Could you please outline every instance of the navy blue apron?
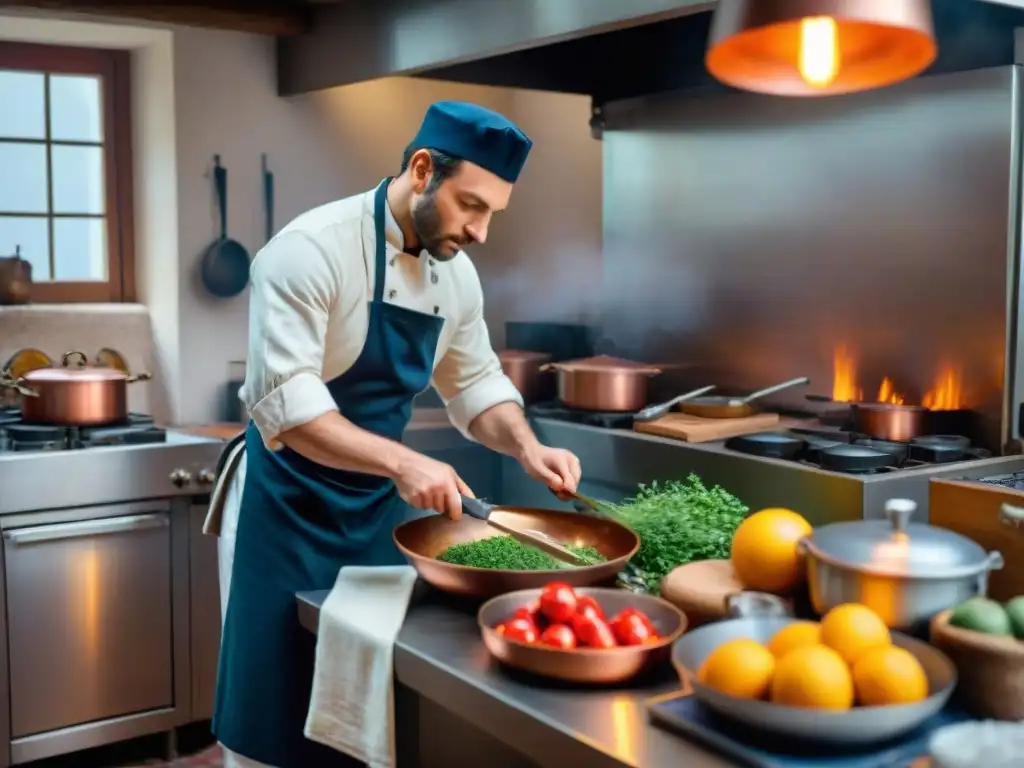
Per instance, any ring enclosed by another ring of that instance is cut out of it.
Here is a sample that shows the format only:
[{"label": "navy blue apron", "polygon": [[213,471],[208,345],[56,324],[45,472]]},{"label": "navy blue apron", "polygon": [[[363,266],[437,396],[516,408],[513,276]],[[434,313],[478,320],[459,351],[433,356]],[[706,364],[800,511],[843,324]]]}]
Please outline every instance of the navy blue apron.
[{"label": "navy blue apron", "polygon": [[[213,731],[224,747],[251,759],[280,768],[357,765],[355,761],[302,736],[310,698],[316,638],[297,623],[296,591],[331,589],[342,565],[396,565],[405,562],[392,541],[392,531],[410,512],[390,479],[324,467],[287,448],[269,451],[251,422],[246,432],[247,470],[239,517],[229,601],[220,653]],[[399,441],[411,415],[413,398],[428,387],[443,319],[383,302],[386,270],[385,209],[388,178],[376,190],[374,201],[375,249],[375,281],[365,345],[352,368],[326,384],[344,417],[367,431]]]}]

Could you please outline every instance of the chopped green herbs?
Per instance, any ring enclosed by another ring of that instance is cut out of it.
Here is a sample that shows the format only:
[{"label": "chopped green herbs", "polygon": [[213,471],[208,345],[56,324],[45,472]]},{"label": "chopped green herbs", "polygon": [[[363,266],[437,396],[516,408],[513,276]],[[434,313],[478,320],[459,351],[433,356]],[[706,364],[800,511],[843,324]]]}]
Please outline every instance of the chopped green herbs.
[{"label": "chopped green herbs", "polygon": [[693,561],[729,558],[734,533],[747,514],[749,508],[737,498],[719,486],[707,489],[698,476],[691,474],[685,482],[672,481],[641,486],[636,496],[619,504],[602,504],[600,511],[614,517],[637,533],[641,541],[640,549],[630,562],[641,574],[648,591],[659,594],[661,579],[676,567]]},{"label": "chopped green herbs", "polygon": [[[541,550],[524,545],[510,536],[495,536],[477,541],[453,545],[438,555],[436,559],[448,563],[462,566],[500,570],[552,570],[572,566],[557,560]],[[566,548],[584,559],[590,564],[596,564],[607,560],[593,547],[579,547],[567,546]]]}]

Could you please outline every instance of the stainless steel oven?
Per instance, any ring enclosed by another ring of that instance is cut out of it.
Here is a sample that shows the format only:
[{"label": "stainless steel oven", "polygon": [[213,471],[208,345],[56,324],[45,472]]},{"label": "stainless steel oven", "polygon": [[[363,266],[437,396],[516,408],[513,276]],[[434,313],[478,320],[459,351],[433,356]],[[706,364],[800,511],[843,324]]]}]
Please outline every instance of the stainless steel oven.
[{"label": "stainless steel oven", "polygon": [[0,612],[7,648],[9,695],[10,763],[17,764],[148,733],[169,730],[189,720],[189,612],[188,499],[119,504],[8,516],[1,519],[5,610]]}]

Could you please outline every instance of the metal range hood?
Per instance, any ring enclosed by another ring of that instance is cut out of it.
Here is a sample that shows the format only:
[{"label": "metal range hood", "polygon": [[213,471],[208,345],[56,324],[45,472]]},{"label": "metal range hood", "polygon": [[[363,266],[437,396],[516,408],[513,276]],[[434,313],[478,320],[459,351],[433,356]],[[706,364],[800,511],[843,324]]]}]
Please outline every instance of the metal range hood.
[{"label": "metal range hood", "polygon": [[665,21],[712,8],[715,3],[704,0],[506,0],[348,0],[315,8],[311,32],[279,40],[279,93],[286,96],[388,76],[417,74],[616,30]]},{"label": "metal range hood", "polygon": [[[706,73],[703,57],[715,3],[701,0],[415,0],[348,0],[316,8],[312,32],[278,40],[279,93],[287,96],[389,76],[407,75],[474,84],[524,88],[591,95],[597,115],[606,102],[672,91],[704,93],[724,89]],[[926,74],[1014,64],[1014,27],[1024,27],[1024,0],[932,0],[940,56]]]}]

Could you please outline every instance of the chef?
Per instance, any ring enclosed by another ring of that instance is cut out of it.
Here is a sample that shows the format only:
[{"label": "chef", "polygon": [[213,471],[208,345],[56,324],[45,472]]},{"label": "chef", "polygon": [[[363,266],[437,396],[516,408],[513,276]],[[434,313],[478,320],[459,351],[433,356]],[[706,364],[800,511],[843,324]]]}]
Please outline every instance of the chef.
[{"label": "chef", "polygon": [[402,564],[391,531],[416,508],[460,518],[460,494],[473,494],[454,468],[401,444],[415,396],[432,384],[444,401],[450,420],[466,436],[519,461],[528,474],[555,490],[574,490],[581,474],[578,459],[568,451],[541,445],[524,416],[520,394],[502,372],[484,323],[481,284],[464,246],[485,243],[492,217],[506,208],[532,142],[504,116],[468,102],[433,103],[403,158],[400,176],[383,180],[374,190],[316,208],[294,219],[261,250],[253,262],[247,378],[240,396],[252,417],[243,439],[226,458],[221,539],[222,594],[228,598],[221,649],[213,729],[225,749],[226,765],[310,768],[351,764],[344,755],[303,738],[311,687],[316,639],[298,624],[294,593],[332,587],[341,566]]}]

